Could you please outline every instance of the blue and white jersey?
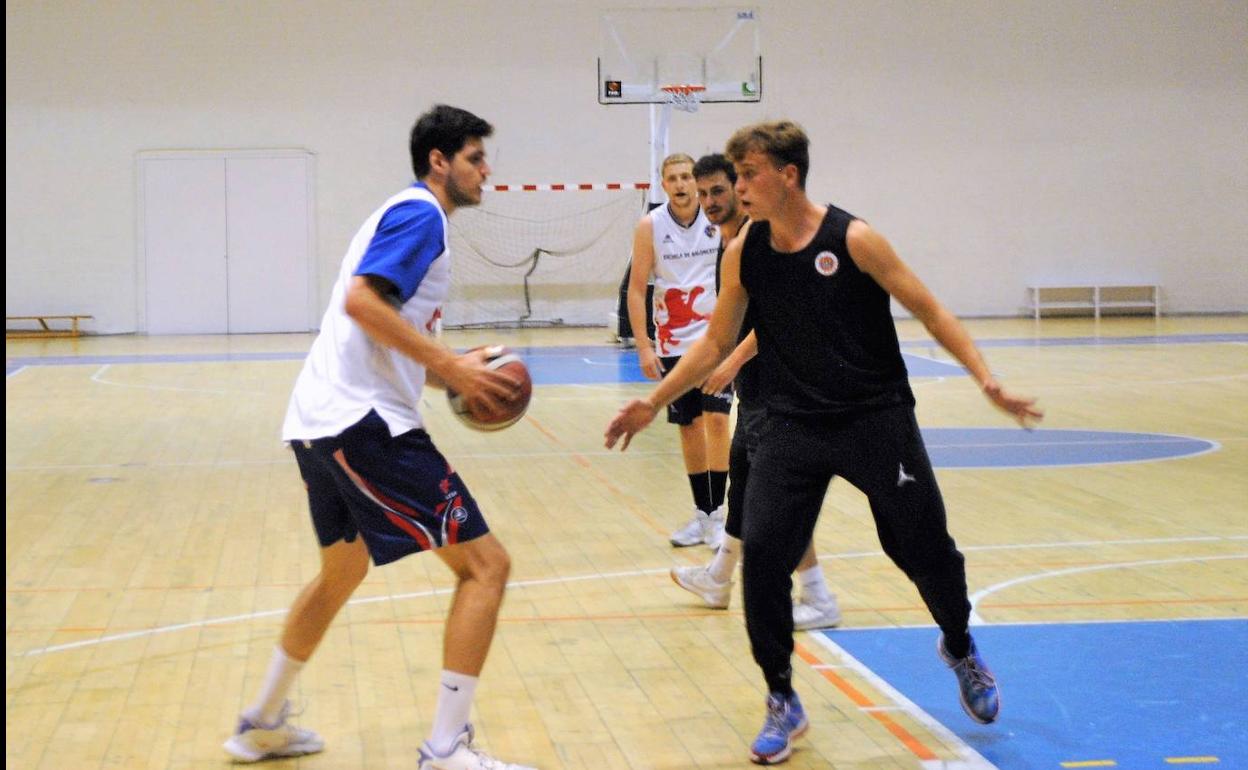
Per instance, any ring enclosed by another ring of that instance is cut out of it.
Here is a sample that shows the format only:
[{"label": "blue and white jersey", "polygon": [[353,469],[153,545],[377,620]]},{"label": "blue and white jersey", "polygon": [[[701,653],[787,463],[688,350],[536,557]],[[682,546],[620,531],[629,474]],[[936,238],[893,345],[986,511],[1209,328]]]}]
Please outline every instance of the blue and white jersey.
[{"label": "blue and white jersey", "polygon": [[434,195],[419,182],[387,200],[363,224],[350,243],[320,327],[291,396],[282,431],[283,441],[306,440],[338,435],[374,409],[384,419],[393,437],[424,425],[418,409],[425,381],[425,368],[403,354],[374,342],[345,312],[345,295],[354,276],[371,275],[383,278],[397,288],[397,308],[404,319],[424,334],[433,335],[450,285],[450,261],[447,217]]}]

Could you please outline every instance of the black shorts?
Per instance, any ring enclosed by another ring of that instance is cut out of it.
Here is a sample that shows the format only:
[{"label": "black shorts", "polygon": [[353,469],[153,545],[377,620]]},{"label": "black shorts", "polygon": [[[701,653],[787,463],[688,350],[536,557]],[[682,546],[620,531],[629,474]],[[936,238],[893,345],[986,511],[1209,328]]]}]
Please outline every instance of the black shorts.
[{"label": "black shorts", "polygon": [[[733,399],[733,387],[731,382],[725,389],[715,394],[704,394],[699,387],[692,388],[667,406],[667,419],[669,423],[680,425],[689,425],[704,413],[720,413],[725,415],[730,413]],[[664,377],[676,366],[681,357],[660,357]]]},{"label": "black shorts", "polygon": [[414,430],[392,437],[385,421],[373,410],[338,436],[291,443],[307,490],[311,515],[320,545],[325,548],[341,540],[351,542],[361,534],[375,564],[382,565],[413,553],[471,540],[490,531],[473,497],[424,430]]}]

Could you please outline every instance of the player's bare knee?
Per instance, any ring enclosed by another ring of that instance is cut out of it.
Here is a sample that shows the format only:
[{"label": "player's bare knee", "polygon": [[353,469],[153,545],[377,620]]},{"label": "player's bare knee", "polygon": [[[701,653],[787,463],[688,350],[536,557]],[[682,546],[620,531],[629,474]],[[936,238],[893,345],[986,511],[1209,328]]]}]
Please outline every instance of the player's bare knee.
[{"label": "player's bare knee", "polygon": [[510,558],[504,547],[492,536],[488,535],[479,539],[451,547],[444,554],[444,559],[461,581],[472,581],[481,585],[496,588],[501,592],[507,581],[510,571]]},{"label": "player's bare knee", "polygon": [[341,561],[323,565],[321,572],[322,582],[328,587],[338,590],[348,592],[354,591],[363,581],[369,572],[369,560],[359,560]]},{"label": "player's bare knee", "polygon": [[510,575],[511,561],[508,553],[501,545],[497,548],[491,550],[487,558],[483,559],[479,567],[479,579],[484,583],[501,591],[505,586]]}]

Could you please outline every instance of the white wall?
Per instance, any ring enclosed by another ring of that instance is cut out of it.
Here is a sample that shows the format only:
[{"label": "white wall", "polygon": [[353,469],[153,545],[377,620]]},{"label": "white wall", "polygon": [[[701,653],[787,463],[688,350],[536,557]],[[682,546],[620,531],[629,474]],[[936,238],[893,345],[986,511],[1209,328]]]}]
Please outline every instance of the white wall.
[{"label": "white wall", "polygon": [[[757,3],[764,26],[764,99],[760,105],[712,105],[674,120],[671,147],[695,154],[718,148],[733,128],[747,122],[788,116],[804,124],[813,140],[810,192],[871,220],[955,311],[969,316],[1020,313],[1026,284],[1036,281],[1146,280],[1161,283],[1166,312],[1248,312],[1248,27],[1248,3],[1180,0],[1107,3],[1080,0],[905,2],[792,0]],[[645,180],[648,108],[600,107],[594,97],[599,12],[606,7],[660,5],[622,0],[516,3],[503,0],[452,3],[297,0],[54,2],[6,2],[6,312],[92,312],[97,332],[135,330],[135,152],[154,149],[303,148],[317,154],[318,251],[323,299],[351,234],[373,207],[410,178],[406,135],[416,115],[438,100],[472,109],[496,124],[494,182]]]}]

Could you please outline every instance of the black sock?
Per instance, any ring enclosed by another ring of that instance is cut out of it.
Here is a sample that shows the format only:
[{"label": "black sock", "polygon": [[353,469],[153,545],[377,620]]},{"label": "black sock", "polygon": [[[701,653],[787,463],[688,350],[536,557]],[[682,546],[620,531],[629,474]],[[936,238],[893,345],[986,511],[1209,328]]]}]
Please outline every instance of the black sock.
[{"label": "black sock", "polygon": [[944,644],[946,652],[953,658],[960,660],[968,656],[970,649],[970,639],[969,632],[965,631],[959,632],[950,632],[946,631],[944,634]]},{"label": "black sock", "polygon": [[728,476],[728,471],[722,471],[710,470],[708,473],[709,478],[712,510],[720,507],[724,502]]},{"label": "black sock", "polygon": [[773,674],[764,672],[765,679],[770,693],[777,694],[787,699],[793,694],[792,681],[792,669],[789,667],[784,670]]},{"label": "black sock", "polygon": [[707,472],[688,474],[690,486],[696,507],[703,512],[708,513],[712,511],[715,506],[711,504],[711,490]]}]

